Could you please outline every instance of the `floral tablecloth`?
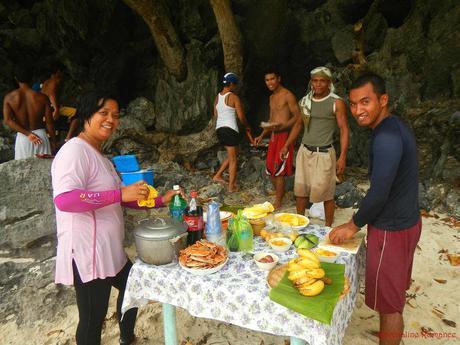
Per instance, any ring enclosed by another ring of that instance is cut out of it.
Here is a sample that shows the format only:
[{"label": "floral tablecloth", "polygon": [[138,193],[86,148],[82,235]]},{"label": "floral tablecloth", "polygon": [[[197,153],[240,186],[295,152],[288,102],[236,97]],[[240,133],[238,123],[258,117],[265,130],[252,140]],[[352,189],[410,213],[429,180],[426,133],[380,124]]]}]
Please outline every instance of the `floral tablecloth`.
[{"label": "floral tablecloth", "polygon": [[[123,312],[133,307],[143,307],[150,299],[186,309],[193,316],[218,320],[253,330],[281,336],[293,336],[306,341],[311,345],[341,344],[350,318],[353,311],[363,267],[364,251],[363,245],[357,255],[341,253],[336,262],[346,264],[345,273],[350,280],[350,290],[347,296],[339,301],[335,309],[331,326],[305,317],[274,302],[268,297],[267,272],[258,269],[253,260],[244,261],[241,253],[230,253],[228,262],[219,272],[206,276],[197,276],[187,273],[177,265],[157,266],[148,265],[138,260],[131,269],[122,307]],[[320,237],[324,236],[328,229],[317,225],[310,225],[300,232],[314,233]],[[254,241],[254,252],[272,250],[261,238],[257,237]],[[280,263],[285,263],[297,254],[293,248],[283,254],[277,253],[280,258]]]}]

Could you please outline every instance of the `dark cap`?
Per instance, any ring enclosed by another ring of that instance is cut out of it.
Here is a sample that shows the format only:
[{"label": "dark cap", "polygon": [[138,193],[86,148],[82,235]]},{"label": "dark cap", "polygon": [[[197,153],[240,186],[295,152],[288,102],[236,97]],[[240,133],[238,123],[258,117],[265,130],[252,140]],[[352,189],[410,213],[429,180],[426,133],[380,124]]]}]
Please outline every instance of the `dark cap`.
[{"label": "dark cap", "polygon": [[223,80],[224,85],[229,85],[230,83],[237,84],[239,83],[239,79],[237,75],[235,73],[229,72],[224,75]]}]

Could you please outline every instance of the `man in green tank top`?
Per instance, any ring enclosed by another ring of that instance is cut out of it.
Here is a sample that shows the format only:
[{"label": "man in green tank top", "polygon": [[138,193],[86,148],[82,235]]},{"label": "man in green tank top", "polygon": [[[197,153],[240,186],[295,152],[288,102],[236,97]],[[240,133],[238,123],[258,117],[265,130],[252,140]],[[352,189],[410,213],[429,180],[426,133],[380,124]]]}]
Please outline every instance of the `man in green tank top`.
[{"label": "man in green tank top", "polygon": [[[335,206],[334,198],[335,192],[336,176],[343,175],[346,164],[346,155],[349,138],[349,131],[347,121],[345,102],[335,94],[332,82],[332,75],[329,69],[325,67],[319,67],[312,70],[309,86],[310,90],[306,96],[302,98],[299,104],[303,115],[301,119],[296,122],[281,152],[283,155],[291,143],[293,143],[303,128],[302,143],[297,153],[294,189],[297,213],[304,215],[308,202],[324,202],[325,216],[325,226],[331,226],[333,221]],[[334,133],[338,126],[340,133],[340,155],[337,161],[333,141]]]}]

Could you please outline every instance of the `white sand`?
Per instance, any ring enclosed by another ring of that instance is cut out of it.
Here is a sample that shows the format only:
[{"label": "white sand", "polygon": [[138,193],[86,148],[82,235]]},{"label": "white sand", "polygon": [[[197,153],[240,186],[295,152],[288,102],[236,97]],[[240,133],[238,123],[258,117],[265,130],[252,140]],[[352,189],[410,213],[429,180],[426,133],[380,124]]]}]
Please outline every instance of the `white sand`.
[{"label": "white sand", "polygon": [[[430,344],[460,344],[459,321],[459,305],[460,295],[458,287],[459,267],[451,266],[445,255],[438,252],[444,249],[451,253],[460,253],[459,242],[459,228],[451,226],[448,222],[430,218],[423,218],[422,237],[416,252],[413,274],[413,284],[408,293],[416,295],[406,306],[404,314],[406,335],[402,342],[407,345]],[[233,344],[242,345],[277,344],[284,345],[286,338],[273,336],[210,320],[198,319],[191,316],[184,310],[178,308],[177,319],[179,343],[188,339],[193,344]],[[41,344],[50,345],[75,344],[74,335],[78,318],[76,306],[70,306],[65,309],[66,318],[54,323],[43,320],[33,326],[19,328],[12,322],[0,326],[0,344]],[[344,340],[345,345],[378,344],[377,338],[371,334],[379,329],[378,315],[364,304],[362,294],[360,294]],[[139,310],[136,332],[138,336],[137,344],[163,344],[161,305],[154,303]],[[115,297],[112,295],[109,312],[103,333],[102,344],[113,345],[118,344],[118,329],[114,314]],[[349,219],[353,209],[337,209],[335,224],[339,224]],[[422,327],[445,337],[450,334],[455,334],[450,339],[442,338],[422,338]],[[444,313],[443,318],[456,322],[457,327],[450,327],[431,311],[435,308]],[[433,278],[446,280],[445,284],[437,283]],[[133,247],[127,251],[133,254]]]}]

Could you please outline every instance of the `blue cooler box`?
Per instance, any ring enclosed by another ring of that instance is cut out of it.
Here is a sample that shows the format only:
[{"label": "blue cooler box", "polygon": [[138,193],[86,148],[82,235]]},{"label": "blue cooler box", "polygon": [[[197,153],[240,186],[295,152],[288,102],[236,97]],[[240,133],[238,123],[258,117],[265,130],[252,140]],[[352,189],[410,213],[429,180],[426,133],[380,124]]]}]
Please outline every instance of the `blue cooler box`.
[{"label": "blue cooler box", "polygon": [[119,156],[114,156],[112,159],[115,165],[117,171],[121,173],[136,172],[140,170],[140,168],[137,159],[135,155],[121,155]]},{"label": "blue cooler box", "polygon": [[153,170],[149,169],[144,169],[146,170],[140,170],[133,172],[122,172],[120,173],[122,181],[124,185],[129,185],[139,181],[142,180],[153,186],[154,179],[154,175]]}]

